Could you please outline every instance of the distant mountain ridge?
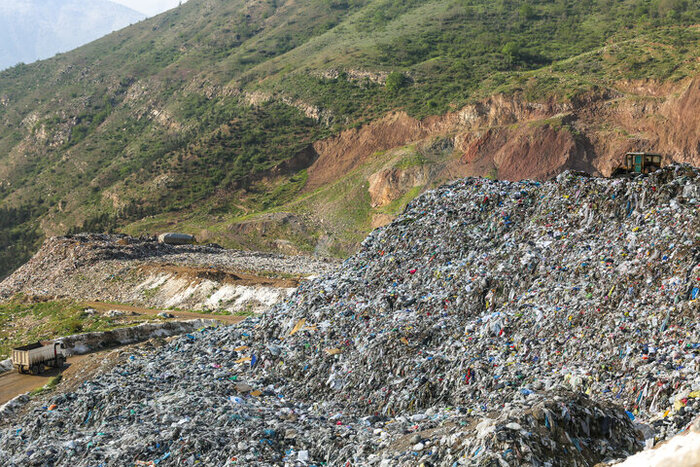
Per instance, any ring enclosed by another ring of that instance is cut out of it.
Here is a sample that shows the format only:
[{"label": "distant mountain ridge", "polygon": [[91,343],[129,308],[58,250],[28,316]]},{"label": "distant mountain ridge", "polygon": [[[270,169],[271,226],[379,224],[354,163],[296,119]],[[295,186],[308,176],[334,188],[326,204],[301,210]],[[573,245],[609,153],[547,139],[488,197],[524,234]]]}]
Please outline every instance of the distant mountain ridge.
[{"label": "distant mountain ridge", "polygon": [[0,5],[0,69],[4,69],[21,62],[28,63],[47,58],[61,52],[66,52],[145,18],[143,14],[122,5],[106,0],[3,0]]}]

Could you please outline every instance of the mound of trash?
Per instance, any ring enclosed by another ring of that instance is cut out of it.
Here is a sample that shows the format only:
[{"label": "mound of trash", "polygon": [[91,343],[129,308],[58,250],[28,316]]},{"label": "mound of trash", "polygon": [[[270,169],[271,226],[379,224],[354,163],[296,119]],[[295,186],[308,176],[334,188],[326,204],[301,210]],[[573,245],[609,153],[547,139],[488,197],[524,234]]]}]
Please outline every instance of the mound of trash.
[{"label": "mound of trash", "polygon": [[240,311],[263,311],[279,301],[288,297],[300,280],[312,275],[318,275],[331,271],[339,262],[326,258],[286,255],[225,249],[214,244],[202,245],[174,245],[159,242],[153,237],[143,236],[138,238],[120,234],[80,234],[48,238],[33,258],[0,283],[0,302],[18,294],[40,299],[67,298],[72,300],[114,302],[149,308],[174,308],[205,311],[227,311],[233,314]]},{"label": "mound of trash", "polygon": [[700,330],[697,318],[700,305],[700,170],[677,164],[650,175],[627,179],[600,179],[569,171],[548,182],[512,182],[467,178],[439,188],[415,199],[393,223],[370,234],[357,254],[325,276],[302,284],[289,300],[233,328],[205,329],[182,337],[155,352],[140,354],[71,393],[57,395],[27,412],[0,433],[0,461],[6,465],[123,465],[136,462],[163,465],[536,465],[590,465],[622,458],[686,429],[700,410]]}]

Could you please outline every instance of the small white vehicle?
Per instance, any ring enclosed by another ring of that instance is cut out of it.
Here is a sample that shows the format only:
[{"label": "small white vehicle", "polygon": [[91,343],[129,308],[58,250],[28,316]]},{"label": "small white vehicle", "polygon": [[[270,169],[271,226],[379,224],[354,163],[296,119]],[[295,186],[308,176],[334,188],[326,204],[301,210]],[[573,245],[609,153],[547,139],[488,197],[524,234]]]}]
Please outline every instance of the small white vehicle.
[{"label": "small white vehicle", "polygon": [[18,372],[23,374],[28,373],[35,375],[43,373],[45,367],[62,368],[66,360],[65,347],[62,342],[39,342],[12,349],[12,362],[14,367]]},{"label": "small white vehicle", "polygon": [[196,239],[193,235],[178,233],[169,232],[158,235],[158,242],[171,245],[186,245],[195,243]]}]

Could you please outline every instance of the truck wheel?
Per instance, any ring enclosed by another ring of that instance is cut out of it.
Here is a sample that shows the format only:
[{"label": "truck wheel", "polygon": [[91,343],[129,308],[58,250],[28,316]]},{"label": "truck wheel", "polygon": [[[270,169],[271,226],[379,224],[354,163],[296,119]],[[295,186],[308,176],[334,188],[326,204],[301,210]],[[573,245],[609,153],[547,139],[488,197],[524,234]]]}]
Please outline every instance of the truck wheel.
[{"label": "truck wheel", "polygon": [[29,373],[33,375],[37,375],[38,373],[38,369],[36,365],[32,365],[29,370]]}]

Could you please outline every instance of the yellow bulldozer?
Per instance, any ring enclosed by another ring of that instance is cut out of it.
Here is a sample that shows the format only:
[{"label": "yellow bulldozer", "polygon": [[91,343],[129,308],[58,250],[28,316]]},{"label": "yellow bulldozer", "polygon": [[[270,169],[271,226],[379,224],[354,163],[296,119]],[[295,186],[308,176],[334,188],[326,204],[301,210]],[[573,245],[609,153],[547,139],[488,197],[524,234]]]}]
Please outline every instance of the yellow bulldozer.
[{"label": "yellow bulldozer", "polygon": [[646,174],[659,170],[661,167],[663,157],[661,154],[641,152],[627,152],[623,161],[617,168],[615,168],[611,176],[614,177],[627,175]]}]

